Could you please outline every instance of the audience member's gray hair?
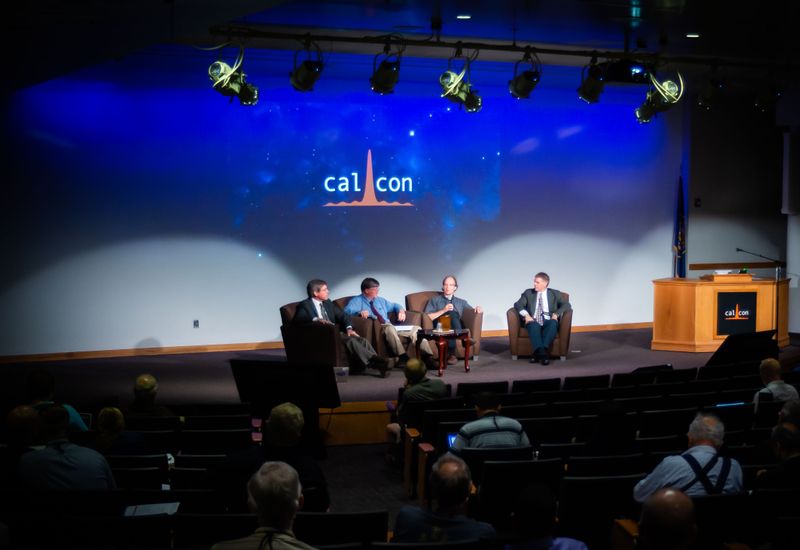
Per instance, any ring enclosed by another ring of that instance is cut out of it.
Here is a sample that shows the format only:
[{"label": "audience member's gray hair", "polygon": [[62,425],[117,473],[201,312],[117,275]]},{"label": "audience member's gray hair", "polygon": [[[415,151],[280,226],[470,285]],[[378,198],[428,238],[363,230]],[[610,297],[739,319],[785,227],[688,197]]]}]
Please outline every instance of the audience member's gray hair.
[{"label": "audience member's gray hair", "polygon": [[716,415],[707,413],[698,413],[689,426],[688,437],[695,440],[707,440],[712,442],[716,448],[723,444],[724,436],[724,424]]},{"label": "audience member's gray hair", "polygon": [[430,477],[432,492],[440,507],[454,506],[466,502],[469,496],[471,481],[471,474],[468,466],[463,459],[449,452],[441,456],[433,465]]},{"label": "audience member's gray hair", "polygon": [[297,472],[294,468],[283,462],[265,462],[261,467],[250,479],[248,483],[248,500],[258,517],[260,525],[271,527],[281,530],[291,530],[293,520],[299,506],[302,489]]}]

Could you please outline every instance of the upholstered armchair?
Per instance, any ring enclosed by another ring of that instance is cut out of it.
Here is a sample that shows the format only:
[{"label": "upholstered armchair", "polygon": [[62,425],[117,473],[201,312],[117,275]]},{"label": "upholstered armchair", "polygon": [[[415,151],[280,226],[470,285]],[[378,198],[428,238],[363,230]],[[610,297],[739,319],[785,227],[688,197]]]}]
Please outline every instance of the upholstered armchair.
[{"label": "upholstered armchair", "polygon": [[[528,334],[523,325],[518,311],[512,307],[507,312],[508,330],[510,345],[512,359],[516,360],[521,355],[532,355],[532,351]],[[559,320],[559,328],[555,338],[549,349],[549,356],[559,356],[562,361],[566,359],[569,349],[570,344],[571,328],[573,311],[570,309],[563,314]],[[569,294],[562,292],[565,300],[569,301]]]},{"label": "upholstered armchair", "polygon": [[[423,313],[429,300],[440,293],[439,291],[423,291],[406,295],[405,299],[406,303],[406,308],[409,313],[413,312],[421,318],[420,326],[424,329],[434,329],[434,324],[428,316],[429,315]],[[471,309],[465,309],[462,319],[462,323],[464,327],[469,329],[471,338],[474,343],[471,348],[472,356],[470,360],[479,360],[483,313],[476,313]],[[458,358],[464,359],[464,350],[461,341],[457,341],[456,353]]]},{"label": "upholstered armchair", "polygon": [[[291,362],[299,364],[328,365],[335,367],[349,366],[348,357],[338,326],[320,323],[292,324],[299,302],[293,302],[285,305],[280,308],[282,322],[281,331],[287,358]],[[360,335],[372,341],[372,324],[367,322],[352,326]]]},{"label": "upholstered armchair", "polygon": [[[378,356],[385,358],[391,357],[387,348],[382,332],[381,324],[375,319],[369,318],[365,319],[357,315],[349,317],[354,330],[360,335],[366,337],[375,349]],[[415,325],[421,326],[420,314],[407,311],[406,320],[401,323],[397,320],[397,316],[395,312],[390,313],[390,320],[392,324]],[[355,296],[347,296],[333,300],[343,311],[347,303]],[[415,346],[409,342],[406,352],[410,357],[415,357],[416,353]]]}]

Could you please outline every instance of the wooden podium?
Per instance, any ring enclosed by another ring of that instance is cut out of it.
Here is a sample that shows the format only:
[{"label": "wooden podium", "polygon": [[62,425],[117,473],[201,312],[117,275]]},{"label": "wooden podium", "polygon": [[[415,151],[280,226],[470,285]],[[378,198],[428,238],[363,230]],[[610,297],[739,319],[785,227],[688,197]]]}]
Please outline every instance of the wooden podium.
[{"label": "wooden podium", "polygon": [[656,350],[696,352],[715,352],[729,334],[776,329],[778,346],[783,348],[789,344],[788,325],[788,278],[782,280],[754,278],[749,274],[734,273],[706,275],[698,279],[672,278],[654,280],[654,319],[651,349]]}]

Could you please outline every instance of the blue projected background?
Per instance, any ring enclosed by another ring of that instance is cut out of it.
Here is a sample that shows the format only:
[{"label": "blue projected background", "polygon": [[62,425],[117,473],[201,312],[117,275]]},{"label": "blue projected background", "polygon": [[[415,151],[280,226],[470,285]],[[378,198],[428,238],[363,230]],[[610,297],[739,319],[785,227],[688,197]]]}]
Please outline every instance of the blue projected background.
[{"label": "blue projected background", "polygon": [[[405,293],[437,286],[443,273],[458,272],[464,296],[485,306],[487,328],[503,328],[505,311],[540,269],[552,272],[555,288],[586,289],[580,309],[584,324],[647,320],[647,305],[617,307],[608,318],[605,304],[590,291],[596,283],[586,273],[635,271],[616,280],[620,284],[669,275],[671,227],[680,156],[680,112],[668,113],[649,125],[638,125],[631,110],[642,101],[643,88],[608,88],[598,105],[586,105],[575,98],[578,69],[552,68],[529,101],[512,100],[505,89],[507,66],[473,65],[472,81],[484,97],[484,110],[470,115],[440,96],[436,80],[441,68],[430,62],[405,65],[395,94],[380,97],[367,89],[364,74],[351,75],[367,64],[358,58],[332,64],[311,94],[293,92],[287,83],[285,58],[267,57],[244,63],[250,80],[262,89],[259,105],[245,108],[212,91],[205,74],[209,60],[195,53],[176,70],[176,59],[133,58],[23,90],[8,99],[3,143],[13,180],[3,208],[3,249],[15,261],[2,271],[2,303],[16,310],[45,312],[57,306],[64,289],[42,298],[42,286],[56,280],[63,286],[90,272],[114,299],[114,307],[133,307],[141,315],[103,336],[110,310],[99,314],[92,289],[79,290],[96,330],[81,344],[88,349],[128,348],[150,339],[162,344],[245,342],[279,338],[276,306],[300,298],[306,279],[319,276],[330,280],[334,296],[357,293],[362,276],[379,276],[386,296],[400,302]],[[196,296],[175,297],[174,288],[194,285],[211,315],[226,319],[215,332],[185,330]],[[325,204],[362,200],[370,150],[376,200],[413,206],[330,207]],[[97,266],[121,263],[136,269],[108,275],[97,275]],[[115,294],[129,294],[134,286],[145,299],[134,306]],[[246,264],[225,256],[234,247],[248,259]],[[47,351],[35,337],[25,339],[24,347]],[[162,327],[153,319],[161,309],[172,312]],[[180,265],[176,259],[193,246],[201,247]],[[222,296],[208,297],[210,284],[219,286]],[[161,260],[150,261],[154,242]],[[136,257],[123,247],[136,243]],[[390,180],[401,189],[385,192]]]}]

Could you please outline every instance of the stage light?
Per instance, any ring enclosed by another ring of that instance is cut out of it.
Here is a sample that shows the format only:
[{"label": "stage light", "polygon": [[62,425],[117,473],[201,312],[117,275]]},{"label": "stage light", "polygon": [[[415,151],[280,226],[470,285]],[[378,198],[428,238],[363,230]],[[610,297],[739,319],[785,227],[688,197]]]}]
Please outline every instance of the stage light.
[{"label": "stage light", "polygon": [[[387,42],[382,53],[376,54],[373,61],[373,73],[370,79],[371,89],[375,92],[382,95],[392,93],[399,79],[400,59],[405,46],[400,46],[396,52],[391,53],[391,43]],[[383,59],[378,64],[378,60],[383,55]]]},{"label": "stage light", "polygon": [[[294,89],[298,91],[305,92],[312,91],[314,85],[319,78],[324,68],[321,52],[318,46],[310,41],[306,41],[304,50],[309,58],[298,65],[298,56],[301,50],[295,51],[294,64],[294,69],[290,74],[290,82]],[[310,59],[311,54],[310,50],[313,45],[316,50],[316,60]]]},{"label": "stage light", "polygon": [[678,72],[678,84],[671,80],[667,80],[660,82],[650,73],[650,79],[652,87],[647,92],[646,97],[642,105],[635,110],[635,115],[639,123],[649,123],[657,113],[666,111],[679,101],[683,95],[684,87],[682,76]]},{"label": "stage light", "polygon": [[243,61],[244,53],[243,48],[240,47],[239,53],[233,67],[222,61],[216,61],[209,66],[208,73],[212,83],[213,88],[222,94],[231,97],[231,102],[234,96],[239,98],[240,104],[247,106],[254,105],[258,102],[258,88],[251,83],[246,83],[246,74],[242,72],[241,67]]},{"label": "stage light", "polygon": [[605,77],[603,69],[597,65],[597,58],[593,57],[589,65],[583,66],[581,84],[577,90],[579,98],[588,103],[597,103],[603,90]]},{"label": "stage light", "polygon": [[[514,70],[514,77],[509,82],[509,91],[514,98],[519,99],[527,99],[530,95],[540,80],[541,72],[541,63],[537,55],[528,48],[521,60],[515,63]],[[530,69],[518,74],[519,63],[530,63]]]},{"label": "stage light", "polygon": [[477,57],[477,53],[471,58],[465,58],[464,66],[461,72],[457,73],[451,70],[450,66],[453,60],[462,56],[460,48],[458,48],[455,54],[448,61],[448,67],[446,71],[440,75],[439,82],[442,88],[442,96],[464,107],[467,112],[477,112],[481,110],[482,106],[482,99],[477,90],[472,89],[469,79],[470,64]]}]

